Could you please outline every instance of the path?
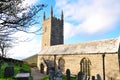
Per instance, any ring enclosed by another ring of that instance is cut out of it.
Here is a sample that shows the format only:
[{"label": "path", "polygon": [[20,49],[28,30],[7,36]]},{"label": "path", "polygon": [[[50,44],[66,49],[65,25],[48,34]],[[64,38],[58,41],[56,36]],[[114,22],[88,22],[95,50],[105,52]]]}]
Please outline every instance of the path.
[{"label": "path", "polygon": [[41,74],[39,70],[35,68],[31,68],[31,74],[33,78],[33,80],[40,80],[47,75],[44,74]]}]

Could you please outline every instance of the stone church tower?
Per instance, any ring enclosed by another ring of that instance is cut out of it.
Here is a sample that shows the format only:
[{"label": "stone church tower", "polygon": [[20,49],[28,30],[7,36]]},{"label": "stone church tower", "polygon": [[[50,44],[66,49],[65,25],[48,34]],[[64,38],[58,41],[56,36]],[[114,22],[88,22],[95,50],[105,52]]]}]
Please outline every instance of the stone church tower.
[{"label": "stone church tower", "polygon": [[64,44],[64,41],[63,30],[64,32],[63,27],[63,21],[64,23],[63,18],[63,11],[61,11],[61,19],[59,19],[53,16],[53,9],[51,6],[50,17],[46,19],[45,11],[43,17],[42,30],[42,34],[43,32],[42,37],[42,50],[44,47],[48,47],[54,45]]}]

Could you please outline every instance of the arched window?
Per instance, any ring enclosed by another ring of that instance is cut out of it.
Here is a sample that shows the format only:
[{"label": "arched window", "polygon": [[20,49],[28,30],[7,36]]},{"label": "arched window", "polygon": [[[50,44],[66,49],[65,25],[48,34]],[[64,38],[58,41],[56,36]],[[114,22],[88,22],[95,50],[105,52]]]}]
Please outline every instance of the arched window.
[{"label": "arched window", "polygon": [[90,69],[91,63],[89,59],[87,58],[83,58],[80,62],[80,68],[82,73],[87,76],[90,76]]},{"label": "arched window", "polygon": [[58,66],[62,71],[63,73],[65,70],[65,60],[62,58],[61,57],[58,61]]}]

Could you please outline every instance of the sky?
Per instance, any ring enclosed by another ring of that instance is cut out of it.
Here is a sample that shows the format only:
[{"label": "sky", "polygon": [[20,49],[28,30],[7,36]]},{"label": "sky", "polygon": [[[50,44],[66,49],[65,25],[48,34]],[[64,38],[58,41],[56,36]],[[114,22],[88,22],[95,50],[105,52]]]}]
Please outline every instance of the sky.
[{"label": "sky", "polygon": [[[52,5],[54,13],[53,14],[58,18],[60,18],[61,12],[63,9],[64,17],[64,44],[70,44],[82,42],[97,40],[107,39],[120,37],[120,0],[31,0],[25,0],[24,5],[29,4],[27,5],[32,5],[38,3],[45,4],[48,6],[42,10],[38,15],[40,15],[39,19],[37,20],[41,23],[39,25],[35,25],[31,30],[33,30],[39,27],[41,27],[42,21],[43,12],[45,11],[47,18],[48,18],[50,14],[50,9]],[[16,36],[21,40],[23,40],[27,38],[30,39],[29,41],[25,42],[20,42],[17,44],[9,51],[10,57],[17,59],[22,59],[26,58],[35,54],[39,54],[39,53],[41,49],[41,35],[29,34],[22,32],[18,32],[12,36]]]}]

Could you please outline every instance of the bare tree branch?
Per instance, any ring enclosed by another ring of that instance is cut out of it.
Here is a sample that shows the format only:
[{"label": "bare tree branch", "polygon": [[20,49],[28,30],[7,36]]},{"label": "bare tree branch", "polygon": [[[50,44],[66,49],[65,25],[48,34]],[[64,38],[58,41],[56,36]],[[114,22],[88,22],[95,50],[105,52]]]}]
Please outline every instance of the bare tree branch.
[{"label": "bare tree branch", "polygon": [[47,6],[43,4],[37,4],[32,6],[24,7],[21,6],[23,1],[24,0],[0,0],[0,48],[1,56],[6,56],[7,49],[11,47],[12,47],[12,40],[14,39],[9,36],[19,31],[22,31],[28,33],[35,33],[41,30],[41,26],[38,30],[34,31],[29,31],[29,30],[31,27],[32,26],[38,23],[37,20],[39,19],[35,16],[45,7]]}]

